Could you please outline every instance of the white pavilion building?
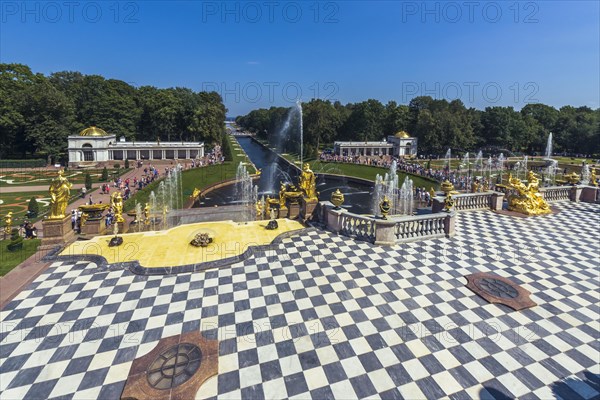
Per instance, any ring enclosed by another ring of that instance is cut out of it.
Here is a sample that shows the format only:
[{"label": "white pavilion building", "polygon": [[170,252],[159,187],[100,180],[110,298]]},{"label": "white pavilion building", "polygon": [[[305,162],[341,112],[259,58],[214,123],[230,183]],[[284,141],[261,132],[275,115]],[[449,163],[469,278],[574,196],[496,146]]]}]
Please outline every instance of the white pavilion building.
[{"label": "white pavilion building", "polygon": [[411,137],[406,131],[401,131],[393,135],[388,136],[386,141],[381,141],[377,142],[373,141],[358,142],[340,141],[334,142],[334,154],[342,156],[386,156],[388,155],[396,157],[416,157],[417,153],[417,143],[418,141],[416,137]]},{"label": "white pavilion building", "polygon": [[69,166],[75,166],[88,163],[98,163],[114,161],[131,160],[160,160],[191,159],[202,158],[204,154],[204,142],[163,142],[159,140],[151,142],[127,142],[123,136],[118,140],[115,134],[110,134],[99,128],[93,126],[83,130],[77,135],[72,135],[68,137]]}]

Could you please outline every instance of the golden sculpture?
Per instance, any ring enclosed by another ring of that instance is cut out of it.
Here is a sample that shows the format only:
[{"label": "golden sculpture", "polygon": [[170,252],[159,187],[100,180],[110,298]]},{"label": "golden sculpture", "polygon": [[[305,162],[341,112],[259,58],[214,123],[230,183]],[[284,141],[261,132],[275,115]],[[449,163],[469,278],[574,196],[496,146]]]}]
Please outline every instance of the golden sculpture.
[{"label": "golden sculpture", "polygon": [[590,179],[589,185],[596,187],[598,186],[597,182],[597,178],[595,168],[591,168]]},{"label": "golden sculpture", "polygon": [[259,201],[258,199],[255,206],[256,210],[256,218],[257,220],[261,220],[263,218],[264,210],[264,206],[263,202],[259,199]]},{"label": "golden sculpture", "polygon": [[572,174],[568,174],[564,175],[564,178],[567,179],[568,183],[574,185],[578,184],[580,180],[580,175],[575,172],[570,173]]},{"label": "golden sculpture", "polygon": [[430,197],[432,200],[435,196],[436,198],[436,193],[433,187],[434,186],[431,186],[429,191]]},{"label": "golden sculpture", "polygon": [[539,180],[532,171],[529,171],[527,176],[528,180],[528,184],[526,185],[517,178],[513,178],[511,173],[508,177],[508,186],[512,193],[508,197],[508,208],[509,210],[523,213],[527,215],[541,215],[551,213],[550,207],[539,192]]},{"label": "golden sculpture", "polygon": [[196,199],[199,197],[201,191],[199,190],[201,189],[196,188],[195,187],[191,196],[191,198],[195,200]]},{"label": "golden sculpture", "polygon": [[448,192],[445,198],[444,203],[445,204],[444,211],[447,212],[451,212],[451,210],[454,205],[454,200],[453,200],[451,195],[450,192]]},{"label": "golden sculpture", "polygon": [[391,207],[390,201],[386,195],[385,194],[382,200],[379,205],[380,210],[382,214],[382,219],[386,219]]},{"label": "golden sculpture", "polygon": [[331,202],[335,207],[336,210],[339,210],[341,205],[344,203],[344,196],[342,192],[341,192],[338,187],[335,192],[332,193],[331,198]]},{"label": "golden sculpture", "polygon": [[285,208],[285,199],[286,187],[285,183],[281,182],[280,182],[279,201],[280,209]]},{"label": "golden sculpture", "polygon": [[111,194],[111,207],[113,208],[113,212],[115,216],[115,219],[116,223],[124,223],[124,219],[122,215],[123,209],[123,199],[121,195],[120,191],[117,190]]},{"label": "golden sculpture", "polygon": [[149,225],[150,223],[149,213],[150,209],[149,203],[146,203],[144,208],[143,211],[144,221],[145,225]]},{"label": "golden sculpture", "polygon": [[310,165],[308,163],[304,163],[302,172],[301,172],[298,185],[300,189],[304,192],[305,197],[311,200],[317,200],[316,183],[316,178],[314,172],[310,169]]},{"label": "golden sculpture", "polygon": [[4,231],[6,235],[9,235],[11,233],[12,227],[12,212],[9,211],[5,216],[4,219]]},{"label": "golden sculpture", "polygon": [[70,190],[72,185],[64,175],[64,171],[62,169],[58,171],[58,176],[54,179],[52,181],[49,187],[50,199],[50,214],[48,219],[61,219],[65,218],[65,212],[70,196]]}]

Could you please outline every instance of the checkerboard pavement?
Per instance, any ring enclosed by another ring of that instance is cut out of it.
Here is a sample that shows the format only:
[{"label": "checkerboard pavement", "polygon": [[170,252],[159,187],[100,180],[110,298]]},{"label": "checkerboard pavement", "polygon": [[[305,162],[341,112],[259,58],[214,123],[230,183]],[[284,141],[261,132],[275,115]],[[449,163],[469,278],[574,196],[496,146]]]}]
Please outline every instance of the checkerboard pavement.
[{"label": "checkerboard pavement", "polygon": [[[456,236],[385,248],[316,230],[286,240],[272,250],[222,269],[168,276],[137,276],[126,270],[96,266],[93,262],[55,263],[0,312],[0,399],[119,399],[133,359],[148,353],[161,338],[198,329],[207,337],[220,339],[219,374],[202,385],[196,398],[296,398],[300,399],[405,398],[541,398],[588,399],[600,396],[600,309],[598,272],[600,205],[564,202],[557,204],[558,214],[532,218],[516,218],[485,211],[462,212],[457,215]],[[465,275],[481,271],[497,273],[528,289],[538,306],[518,312],[499,304],[490,304],[467,289]]]}]

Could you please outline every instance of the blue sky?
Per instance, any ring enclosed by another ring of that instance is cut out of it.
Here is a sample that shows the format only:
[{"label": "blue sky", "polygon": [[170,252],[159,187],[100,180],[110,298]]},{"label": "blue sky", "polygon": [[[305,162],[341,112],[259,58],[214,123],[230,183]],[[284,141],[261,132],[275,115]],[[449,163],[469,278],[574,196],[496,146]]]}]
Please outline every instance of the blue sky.
[{"label": "blue sky", "polygon": [[371,2],[347,1],[329,2],[261,1],[255,2],[190,1],[186,2],[136,1],[126,2],[36,2],[0,1],[0,61],[7,63],[23,63],[44,74],[65,70],[73,70],[122,80],[137,86],[150,85],[161,87],[183,86],[198,90],[207,89],[220,91],[232,116],[246,113],[257,107],[288,106],[299,97],[304,101],[317,97],[348,102],[356,102],[372,98],[406,104],[413,96],[422,95],[449,99],[460,98],[469,107],[483,108],[495,105],[512,106],[519,109],[527,103],[540,102],[558,107],[565,105],[600,107],[600,1],[462,2]]}]

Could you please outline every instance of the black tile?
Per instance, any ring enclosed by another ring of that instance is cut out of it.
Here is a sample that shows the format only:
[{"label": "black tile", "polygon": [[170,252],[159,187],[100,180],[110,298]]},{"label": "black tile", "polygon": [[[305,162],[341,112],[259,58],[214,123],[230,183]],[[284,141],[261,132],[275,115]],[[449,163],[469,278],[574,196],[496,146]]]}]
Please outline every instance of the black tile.
[{"label": "black tile", "polygon": [[257,351],[256,349],[250,349],[248,350],[242,351],[238,353],[238,363],[240,368],[242,368],[254,365],[258,365],[259,363]]},{"label": "black tile", "polygon": [[101,386],[103,383],[109,370],[109,366],[105,368],[101,369],[87,372],[84,376],[77,390],[80,391],[94,387]]},{"label": "black tile", "polygon": [[40,373],[44,366],[39,366],[37,367],[23,369],[18,372],[10,383],[7,387],[7,389],[33,384]]},{"label": "black tile", "polygon": [[364,374],[350,379],[350,383],[351,383],[356,394],[358,398],[364,398],[373,395],[377,392],[371,381],[366,374]]},{"label": "black tile", "polygon": [[263,389],[261,384],[258,384],[251,386],[241,389],[241,399],[256,400],[261,400],[265,399],[265,397]]},{"label": "black tile", "polygon": [[305,352],[298,355],[300,362],[301,365],[303,370],[307,370],[316,367],[320,365],[320,362],[317,354],[314,350],[310,350],[312,351]]},{"label": "black tile", "polygon": [[221,394],[236,390],[240,388],[240,380],[238,371],[233,371],[223,374],[219,374],[218,379],[218,393]]},{"label": "black tile", "polygon": [[284,377],[286,387],[288,396],[294,396],[308,391],[308,387],[303,373],[300,372],[295,374]]},{"label": "black tile", "polygon": [[409,374],[404,367],[400,364],[394,364],[394,365],[386,367],[386,371],[396,386],[400,386],[411,382],[412,380]]},{"label": "black tile", "polygon": [[374,352],[370,352],[358,356],[359,359],[362,365],[366,372],[369,372],[383,368],[383,367]]},{"label": "black tile", "polygon": [[260,363],[261,374],[263,381],[267,381],[282,377],[281,367],[278,360],[274,360],[261,364]]}]

